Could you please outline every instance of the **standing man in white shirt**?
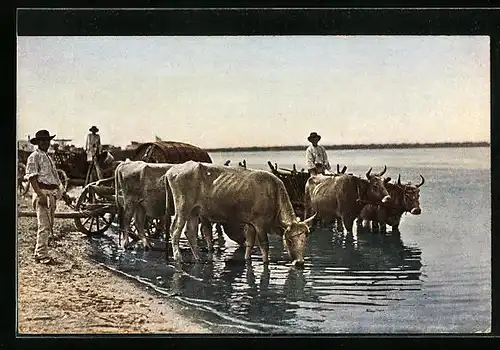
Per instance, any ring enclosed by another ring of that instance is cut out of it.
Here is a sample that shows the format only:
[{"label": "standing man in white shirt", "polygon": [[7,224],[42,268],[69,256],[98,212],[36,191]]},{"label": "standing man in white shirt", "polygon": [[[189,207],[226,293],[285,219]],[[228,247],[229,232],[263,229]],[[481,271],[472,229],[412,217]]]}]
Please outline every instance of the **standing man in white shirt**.
[{"label": "standing man in white shirt", "polygon": [[49,236],[52,232],[56,205],[56,200],[61,198],[63,191],[62,184],[58,176],[55,164],[49,156],[47,152],[50,146],[50,142],[56,135],[51,136],[47,130],[41,130],[36,133],[34,138],[30,139],[30,143],[38,146],[36,150],[30,154],[27,160],[25,177],[30,183],[34,191],[32,199],[32,203],[37,215],[37,221],[38,225],[37,238],[34,256],[36,261],[44,264],[48,264],[52,261],[48,253],[48,242]]},{"label": "standing man in white shirt", "polygon": [[85,150],[87,154],[87,161],[89,164],[89,169],[87,175],[87,181],[89,178],[91,169],[93,168],[91,166],[93,162],[96,168],[97,174],[99,179],[102,179],[102,173],[100,165],[98,163],[97,158],[102,150],[100,135],[96,133],[100,130],[96,126],[92,126],[88,131],[92,132],[87,135],[86,144]]},{"label": "standing man in white shirt", "polygon": [[321,136],[315,132],[311,132],[307,139],[311,144],[306,150],[306,164],[308,171],[310,175],[324,174],[326,169],[329,172],[331,168],[326,151],[324,147],[318,144],[321,138]]}]

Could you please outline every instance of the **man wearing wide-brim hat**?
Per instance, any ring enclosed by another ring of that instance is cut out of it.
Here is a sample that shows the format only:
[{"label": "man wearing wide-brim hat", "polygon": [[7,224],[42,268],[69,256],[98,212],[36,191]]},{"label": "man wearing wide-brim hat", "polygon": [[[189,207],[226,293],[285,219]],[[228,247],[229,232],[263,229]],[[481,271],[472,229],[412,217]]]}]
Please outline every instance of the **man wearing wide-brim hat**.
[{"label": "man wearing wide-brim hat", "polygon": [[[87,154],[87,163],[94,163],[96,167],[97,174],[100,180],[102,177],[102,172],[100,167],[97,161],[95,161],[100,154],[102,150],[100,135],[96,133],[100,130],[94,125],[88,130],[92,132],[87,135],[85,150]],[[87,179],[90,175],[90,172],[92,169],[89,165],[89,172],[87,175]]]},{"label": "man wearing wide-brim hat", "polygon": [[312,144],[306,148],[306,166],[310,175],[324,174],[326,170],[330,171],[331,168],[326,151],[324,147],[318,144],[321,138],[321,136],[315,132],[311,132],[307,139]]},{"label": "man wearing wide-brim hat", "polygon": [[47,152],[50,145],[50,141],[56,136],[51,134],[46,130],[40,130],[36,133],[34,138],[30,139],[30,143],[36,145],[37,149],[31,153],[27,160],[25,177],[30,183],[33,189],[32,205],[37,215],[37,221],[38,225],[37,238],[34,256],[36,261],[42,263],[46,264],[52,261],[48,253],[48,239],[53,230],[53,225],[57,199],[60,199],[63,193],[63,186],[58,176],[56,167],[53,161],[49,156]]}]

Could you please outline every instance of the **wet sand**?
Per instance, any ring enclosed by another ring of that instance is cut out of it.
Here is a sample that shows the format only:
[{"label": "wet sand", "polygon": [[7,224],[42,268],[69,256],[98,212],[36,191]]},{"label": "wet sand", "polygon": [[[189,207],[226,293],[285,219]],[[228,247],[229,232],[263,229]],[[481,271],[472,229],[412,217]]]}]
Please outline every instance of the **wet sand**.
[{"label": "wet sand", "polygon": [[[49,253],[55,260],[55,265],[45,265],[36,263],[33,257],[37,227],[36,218],[30,217],[18,218],[17,229],[17,329],[19,335],[51,334],[168,333],[210,333],[209,329],[199,320],[186,316],[187,312],[182,306],[157,296],[153,290],[149,291],[133,281],[129,281],[89,259],[88,242],[85,235],[76,230],[72,219],[54,219],[54,238],[50,243]],[[32,211],[30,197],[18,197],[18,209]],[[60,200],[56,211],[67,211],[70,209]]]}]

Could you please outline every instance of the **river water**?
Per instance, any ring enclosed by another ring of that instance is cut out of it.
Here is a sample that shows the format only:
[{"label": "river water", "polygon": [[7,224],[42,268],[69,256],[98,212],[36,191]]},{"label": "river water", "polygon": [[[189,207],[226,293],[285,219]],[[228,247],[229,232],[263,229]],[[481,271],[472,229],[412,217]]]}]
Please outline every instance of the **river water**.
[{"label": "river water", "polygon": [[[401,235],[361,233],[350,236],[324,229],[315,230],[308,241],[304,270],[297,270],[291,267],[279,237],[270,236],[270,265],[262,265],[259,248],[255,249],[250,265],[243,263],[243,252],[228,238],[215,244],[216,250],[212,262],[190,263],[191,253],[185,241],[181,239],[181,248],[185,263],[176,267],[163,251],[123,251],[117,248],[116,235],[110,230],[103,237],[90,239],[94,259],[156,290],[166,298],[173,298],[202,314],[205,321],[219,331],[236,332],[297,333],[462,333],[489,332],[491,325],[491,231],[490,148],[439,148],[429,149],[327,151],[333,167],[346,165],[349,172],[362,176],[371,166],[378,172],[387,164],[387,175],[396,178],[400,173],[403,181],[420,182],[419,173],[425,177],[425,183],[421,188],[421,216],[404,215],[400,227]],[[248,168],[268,169],[267,160],[286,168],[303,168],[304,152],[285,151],[281,152],[264,152],[210,153],[214,163],[221,164],[230,159],[233,166],[245,158]]]}]

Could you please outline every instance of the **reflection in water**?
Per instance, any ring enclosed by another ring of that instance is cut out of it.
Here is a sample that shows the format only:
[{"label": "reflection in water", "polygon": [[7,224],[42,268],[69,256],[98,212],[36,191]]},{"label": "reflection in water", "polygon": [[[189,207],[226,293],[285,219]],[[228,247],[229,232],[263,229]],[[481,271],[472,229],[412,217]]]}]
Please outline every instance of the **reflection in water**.
[{"label": "reflection in water", "polygon": [[[267,332],[332,331],[332,322],[340,312],[353,313],[364,311],[369,307],[375,310],[384,310],[409,298],[411,293],[420,293],[421,253],[418,248],[405,246],[400,236],[365,233],[355,234],[346,234],[317,229],[310,237],[307,248],[305,270],[297,270],[289,265],[280,238],[270,236],[270,252],[272,259],[271,264],[263,264],[260,259],[260,252],[256,248],[251,263],[244,262],[244,250],[234,245],[221,246],[214,256],[213,260],[200,263],[185,263],[173,267],[160,251],[124,251],[117,248],[113,238],[91,239],[95,259],[129,274],[139,276],[142,280],[194,304],[252,328]],[[191,252],[186,244],[181,254],[188,256]]]},{"label": "reflection in water", "polygon": [[304,289],[306,285],[306,279],[304,275],[303,270],[298,270],[293,267],[290,267],[284,284],[284,293],[287,300],[294,301],[301,300],[305,297]]}]

